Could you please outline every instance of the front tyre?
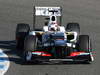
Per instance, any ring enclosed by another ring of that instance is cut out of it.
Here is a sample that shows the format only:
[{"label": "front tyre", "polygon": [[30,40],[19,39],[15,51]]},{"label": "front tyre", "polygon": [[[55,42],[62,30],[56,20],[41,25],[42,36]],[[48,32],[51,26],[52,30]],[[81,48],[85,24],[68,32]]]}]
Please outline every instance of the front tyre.
[{"label": "front tyre", "polygon": [[32,35],[29,35],[25,38],[24,43],[24,50],[27,51],[33,51],[37,49],[37,37]]},{"label": "front tyre", "polygon": [[90,52],[90,40],[88,35],[80,35],[79,38],[79,50],[82,51],[86,52]]},{"label": "front tyre", "polygon": [[91,52],[91,43],[90,39],[88,35],[80,35],[79,38],[79,51],[84,51],[82,52],[90,53],[90,54],[86,61],[84,62],[89,63],[94,60]]}]

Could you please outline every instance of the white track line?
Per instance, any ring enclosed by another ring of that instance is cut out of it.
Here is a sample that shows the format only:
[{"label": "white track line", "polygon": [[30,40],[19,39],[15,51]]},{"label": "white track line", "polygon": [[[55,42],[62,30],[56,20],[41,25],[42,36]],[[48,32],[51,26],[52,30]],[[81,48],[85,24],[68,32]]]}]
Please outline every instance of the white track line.
[{"label": "white track line", "polygon": [[0,75],[4,75],[7,71],[10,65],[10,62],[7,55],[4,53],[2,49],[0,49]]}]

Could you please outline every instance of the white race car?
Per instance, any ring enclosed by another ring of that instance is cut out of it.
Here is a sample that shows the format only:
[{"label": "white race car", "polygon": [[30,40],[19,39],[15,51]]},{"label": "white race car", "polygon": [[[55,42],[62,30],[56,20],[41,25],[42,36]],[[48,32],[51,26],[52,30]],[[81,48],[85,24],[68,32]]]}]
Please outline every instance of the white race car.
[{"label": "white race car", "polygon": [[[80,27],[78,23],[68,23],[66,27],[65,27],[61,25],[62,11],[61,7],[36,7],[35,5],[34,10],[34,14],[33,18],[34,18],[33,26],[33,30],[30,30],[30,28],[28,24],[21,23],[17,25],[16,32],[16,43],[17,43],[16,47],[21,50],[24,49],[23,52],[24,59],[25,61],[42,62],[58,62],[77,61],[92,62],[94,60],[92,54],[91,43],[90,39],[88,35],[80,35]],[[36,30],[36,26],[35,22],[36,20],[36,16],[40,16],[47,17],[48,20],[45,26],[44,24],[42,29],[40,29]],[[60,22],[58,22],[58,17],[60,17]]]}]

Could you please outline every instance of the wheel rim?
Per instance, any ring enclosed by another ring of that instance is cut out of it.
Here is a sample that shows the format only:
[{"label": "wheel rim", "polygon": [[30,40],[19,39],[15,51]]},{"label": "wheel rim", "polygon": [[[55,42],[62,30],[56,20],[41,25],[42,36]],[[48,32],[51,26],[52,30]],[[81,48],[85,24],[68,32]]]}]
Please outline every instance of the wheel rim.
[{"label": "wheel rim", "polygon": [[27,61],[31,60],[32,54],[30,51],[27,51],[26,53],[26,57],[25,55]]}]

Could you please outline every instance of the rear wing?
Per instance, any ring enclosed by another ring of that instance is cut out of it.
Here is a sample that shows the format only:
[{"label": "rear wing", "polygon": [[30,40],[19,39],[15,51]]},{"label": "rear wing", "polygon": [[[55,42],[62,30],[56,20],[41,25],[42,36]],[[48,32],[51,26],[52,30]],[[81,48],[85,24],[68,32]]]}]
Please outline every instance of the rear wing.
[{"label": "rear wing", "polygon": [[38,16],[44,16],[42,17],[54,15],[60,17],[60,22],[61,24],[62,16],[62,8],[60,7],[46,7],[34,6],[33,9],[33,29],[35,29],[35,23],[36,19],[35,21],[37,15]]},{"label": "rear wing", "polygon": [[51,16],[52,14],[53,11],[54,13],[54,15],[57,16],[61,16],[61,7],[35,7],[35,15],[38,16]]}]

